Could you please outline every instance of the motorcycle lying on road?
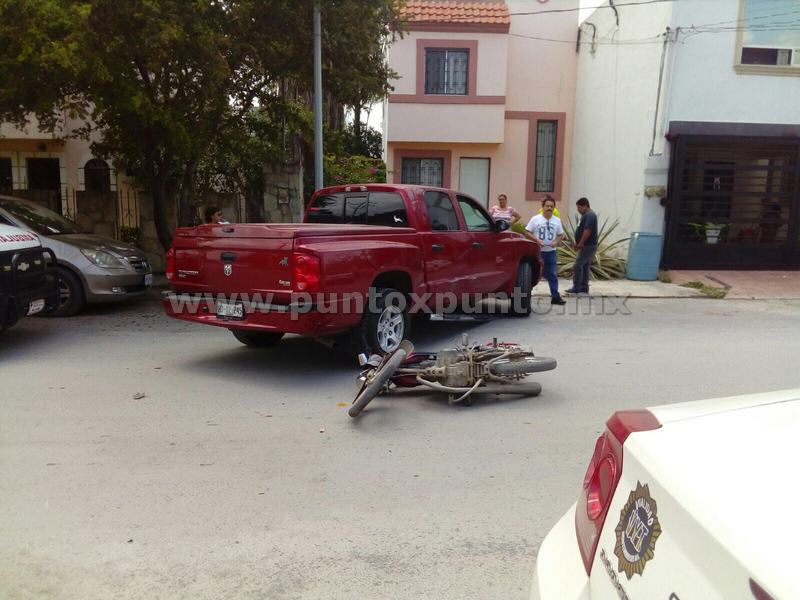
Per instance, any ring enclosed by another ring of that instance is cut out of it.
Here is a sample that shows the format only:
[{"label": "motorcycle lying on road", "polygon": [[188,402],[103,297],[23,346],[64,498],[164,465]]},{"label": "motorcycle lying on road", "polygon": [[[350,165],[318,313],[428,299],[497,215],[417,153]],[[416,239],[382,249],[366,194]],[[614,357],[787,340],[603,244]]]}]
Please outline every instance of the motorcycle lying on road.
[{"label": "motorcycle lying on road", "polygon": [[496,338],[486,345],[470,344],[467,334],[463,334],[461,347],[444,349],[437,352],[414,352],[413,344],[405,339],[394,352],[384,355],[360,356],[359,361],[366,369],[358,376],[359,390],[347,414],[353,417],[358,416],[373,398],[394,388],[406,388],[425,386],[436,391],[448,394],[450,404],[461,403],[470,406],[472,402],[471,394],[509,394],[529,396],[538,396],[542,389],[539,383],[523,381],[528,374],[556,369],[557,363],[554,358],[538,356],[514,343],[498,342]]}]

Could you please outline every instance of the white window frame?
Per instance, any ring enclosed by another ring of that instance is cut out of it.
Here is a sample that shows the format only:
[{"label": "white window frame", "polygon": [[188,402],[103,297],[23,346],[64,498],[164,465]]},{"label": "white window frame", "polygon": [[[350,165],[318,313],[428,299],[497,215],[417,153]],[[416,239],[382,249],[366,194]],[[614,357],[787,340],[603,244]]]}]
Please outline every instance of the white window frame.
[{"label": "white window frame", "polygon": [[[790,64],[786,65],[765,65],[743,64],[741,59],[744,46],[743,42],[744,30],[740,28],[737,32],[734,66],[735,72],[739,74],[779,76],[800,76],[800,47],[792,48],[778,48],[759,45],[747,46],[754,48],[773,48],[779,50],[792,50],[792,55]],[[745,4],[748,0],[739,0],[739,11],[738,15],[739,23],[744,23],[745,11]]]}]

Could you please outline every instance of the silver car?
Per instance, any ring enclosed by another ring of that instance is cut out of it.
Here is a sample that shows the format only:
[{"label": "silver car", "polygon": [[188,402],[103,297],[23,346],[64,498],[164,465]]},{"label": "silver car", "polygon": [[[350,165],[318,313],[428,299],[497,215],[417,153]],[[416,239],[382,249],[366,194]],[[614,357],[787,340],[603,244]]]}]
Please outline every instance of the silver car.
[{"label": "silver car", "polygon": [[129,244],[97,235],[84,233],[78,225],[60,215],[34,202],[16,197],[0,196],[0,222],[39,234],[43,246],[52,250],[57,256],[60,298],[59,306],[54,314],[58,316],[68,316],[76,314],[88,303],[101,303],[117,301],[143,294],[152,284],[152,271],[144,252]]}]

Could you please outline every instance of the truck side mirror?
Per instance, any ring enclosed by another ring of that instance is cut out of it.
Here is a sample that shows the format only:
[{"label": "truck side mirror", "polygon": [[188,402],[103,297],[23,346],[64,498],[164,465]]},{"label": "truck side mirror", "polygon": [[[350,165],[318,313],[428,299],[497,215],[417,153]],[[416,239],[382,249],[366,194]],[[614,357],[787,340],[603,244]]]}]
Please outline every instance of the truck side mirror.
[{"label": "truck side mirror", "polygon": [[501,219],[497,221],[495,221],[495,230],[498,232],[502,232],[507,230],[511,227],[508,221]]}]

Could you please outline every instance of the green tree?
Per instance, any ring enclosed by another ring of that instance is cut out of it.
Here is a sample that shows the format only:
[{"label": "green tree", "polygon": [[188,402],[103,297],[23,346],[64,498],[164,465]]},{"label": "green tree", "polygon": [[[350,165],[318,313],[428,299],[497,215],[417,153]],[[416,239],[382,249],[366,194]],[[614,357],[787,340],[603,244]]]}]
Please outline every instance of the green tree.
[{"label": "green tree", "polygon": [[[285,91],[289,87],[300,91],[312,89],[313,69],[312,0],[64,0],[0,0],[0,115],[0,120],[23,123],[34,113],[43,128],[54,129],[65,113],[89,118],[83,135],[95,128],[101,135],[93,150],[138,173],[153,196],[156,230],[165,249],[172,242],[166,214],[177,199],[180,224],[190,224],[200,167],[218,160],[212,154],[251,150],[260,144],[252,137],[265,131],[253,114],[267,115],[266,123],[302,121],[298,105],[287,101]],[[324,21],[325,87],[331,97],[347,97],[356,87],[364,97],[387,90],[385,61],[375,59],[396,25],[398,5],[391,0],[321,0]],[[357,78],[354,71],[375,71]],[[358,27],[348,20],[358,16]]]}]

